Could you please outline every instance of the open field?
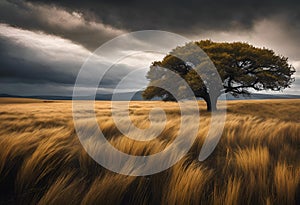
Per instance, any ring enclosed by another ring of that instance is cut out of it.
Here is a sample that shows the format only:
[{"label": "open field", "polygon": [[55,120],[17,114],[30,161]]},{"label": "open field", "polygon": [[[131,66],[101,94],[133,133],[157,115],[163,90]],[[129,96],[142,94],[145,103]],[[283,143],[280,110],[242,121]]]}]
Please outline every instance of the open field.
[{"label": "open field", "polygon": [[[228,102],[226,123],[222,137],[213,154],[203,162],[198,162],[198,155],[209,127],[210,119],[210,114],[205,112],[205,104],[200,102],[201,121],[198,136],[188,154],[171,168],[155,175],[140,177],[126,176],[114,173],[103,168],[91,159],[82,147],[76,135],[72,118],[72,106],[71,101],[50,101],[28,100],[0,99],[0,204],[300,204],[300,100],[267,100],[233,101]],[[180,122],[180,116],[177,104],[170,102],[131,102],[130,112],[133,123],[138,127],[146,129],[149,125],[148,114],[152,107],[159,106],[166,110],[168,120],[165,129],[158,137],[148,142],[138,142],[122,136],[113,123],[109,107],[110,103],[101,101],[96,104],[97,119],[104,134],[111,143],[120,150],[133,155],[148,155],[164,150],[176,137]],[[87,127],[90,119],[84,119]]]}]

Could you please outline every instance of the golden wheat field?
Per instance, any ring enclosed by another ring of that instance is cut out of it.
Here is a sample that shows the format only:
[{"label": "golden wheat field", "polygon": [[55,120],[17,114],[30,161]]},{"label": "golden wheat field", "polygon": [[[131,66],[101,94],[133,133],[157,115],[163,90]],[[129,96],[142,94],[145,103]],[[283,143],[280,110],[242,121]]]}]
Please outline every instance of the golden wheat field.
[{"label": "golden wheat field", "polygon": [[[26,100],[2,98],[0,104],[0,204],[156,204],[290,204],[300,204],[300,100],[270,100],[232,101],[228,102],[225,127],[220,141],[213,153],[208,159],[202,162],[198,161],[198,155],[207,133],[210,121],[210,114],[205,112],[205,104],[200,101],[201,125],[197,137],[187,155],[172,167],[157,174],[146,176],[126,176],[112,172],[102,167],[92,160],[85,151],[76,135],[73,122],[71,101],[56,101]],[[130,116],[136,127],[145,128],[149,126],[148,114],[152,107],[158,106],[163,108],[167,115],[167,125],[157,138],[147,142],[136,141],[123,136],[115,126],[111,117],[110,102],[98,101],[95,106],[98,123],[107,139],[118,149],[131,155],[147,155],[159,152],[165,149],[176,137],[180,122],[180,115],[178,105],[173,102],[130,102]],[[85,126],[89,127],[89,119],[83,118]]]}]

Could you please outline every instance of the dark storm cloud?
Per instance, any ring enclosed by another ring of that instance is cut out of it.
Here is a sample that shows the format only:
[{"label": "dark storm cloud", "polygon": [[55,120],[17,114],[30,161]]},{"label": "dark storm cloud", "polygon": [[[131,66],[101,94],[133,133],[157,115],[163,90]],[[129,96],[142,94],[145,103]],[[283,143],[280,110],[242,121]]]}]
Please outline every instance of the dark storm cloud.
[{"label": "dark storm cloud", "polygon": [[300,31],[300,25],[299,21],[300,13],[300,5],[299,1],[287,0],[289,1],[267,0],[242,1],[234,0],[225,1],[201,0],[184,1],[176,0],[171,0],[161,1],[157,0],[149,1],[111,1],[107,0],[97,1],[80,1],[68,0],[40,1],[31,0],[25,2],[16,0],[14,1],[4,1],[0,3],[1,7],[0,18],[6,23],[28,29],[33,29],[40,30],[67,38],[79,43],[92,50],[96,48],[102,43],[120,34],[125,31],[130,31],[148,29],[154,29],[165,30],[182,34],[187,36],[194,35],[210,30],[215,32],[220,31],[247,30],[251,31],[256,22],[265,19],[279,17],[286,24],[292,38],[298,38]]},{"label": "dark storm cloud", "polygon": [[[0,58],[1,62],[0,77],[2,82],[8,82],[39,83],[46,83],[53,82],[51,83],[71,84],[75,81],[77,73],[80,68],[81,64],[84,59],[84,55],[88,55],[88,52],[78,51],[73,56],[77,56],[77,60],[71,59],[68,53],[73,48],[72,44],[68,44],[67,41],[42,34],[38,34],[29,31],[25,31],[7,26],[7,25],[0,24]],[[66,44],[64,48],[66,53],[63,55],[61,47],[62,42]],[[54,54],[62,54],[63,56],[57,58]],[[79,45],[76,49],[80,49]]]},{"label": "dark storm cloud", "polygon": [[[36,58],[34,61],[30,59],[22,58],[22,56],[17,56],[19,52],[23,49],[16,45],[12,45],[14,43],[5,41],[6,40],[0,37],[0,57],[1,61],[0,78],[2,82],[18,82],[38,84],[39,83],[46,83],[50,82],[55,83],[72,84],[76,78],[76,74],[73,72],[65,73],[63,76],[59,70],[55,70],[51,64],[44,62],[36,61]],[[15,56],[7,55],[10,51],[17,55]],[[33,51],[28,49],[26,52],[32,52],[33,56],[35,51]],[[60,69],[64,69],[62,65]]]},{"label": "dark storm cloud", "polygon": [[[176,0],[128,1],[111,1],[107,0],[103,1],[92,0],[88,1],[60,0],[55,0],[51,2],[64,7],[72,11],[76,10],[85,13],[87,17],[96,18],[105,24],[112,25],[122,29],[138,30],[145,29],[163,29],[183,33],[189,33],[193,31],[210,29],[211,30],[248,29],[252,27],[256,20],[267,18],[277,15],[283,15],[287,17],[289,22],[299,25],[300,3],[295,0],[282,1],[276,0],[259,0],[249,1],[231,0],[227,1],[219,0],[198,0],[186,1]],[[32,2],[42,2],[33,0]],[[47,3],[50,1],[43,1]]]},{"label": "dark storm cloud", "polygon": [[[82,65],[86,59],[91,53],[86,49],[67,40],[57,37],[11,27],[4,24],[0,24],[0,60],[1,64],[0,71],[0,80],[1,82],[0,93],[9,93],[30,95],[34,95],[38,89],[41,94],[53,93],[56,88],[57,93],[72,94],[72,90],[78,73]],[[115,69],[108,71],[98,87],[105,89],[113,89],[121,79],[124,76],[130,71],[131,67],[127,65],[120,64]],[[100,59],[99,61],[95,61],[93,70],[89,73],[84,73],[83,78],[85,83],[80,86],[87,89],[90,85],[90,79],[93,79],[96,73],[99,74],[99,70],[106,67],[106,62]]]},{"label": "dark storm cloud", "polygon": [[60,36],[64,38],[69,39],[84,46],[89,49],[93,50],[103,43],[112,38],[124,32],[109,25],[105,25],[100,22],[90,21],[85,18],[82,13],[74,11],[68,11],[59,7],[52,5],[49,6],[44,4],[33,4],[29,2],[19,1],[4,1],[0,1],[0,18],[1,22],[22,28],[28,30],[33,30],[42,31],[49,34]]}]

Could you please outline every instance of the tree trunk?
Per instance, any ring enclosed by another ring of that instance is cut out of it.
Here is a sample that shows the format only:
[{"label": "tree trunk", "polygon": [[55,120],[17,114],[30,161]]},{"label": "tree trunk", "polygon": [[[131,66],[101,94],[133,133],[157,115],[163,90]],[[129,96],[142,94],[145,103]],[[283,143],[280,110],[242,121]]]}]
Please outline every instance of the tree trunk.
[{"label": "tree trunk", "polygon": [[209,95],[206,96],[202,98],[205,100],[205,101],[207,105],[207,111],[209,112],[216,111],[217,109],[217,99],[218,97],[211,96],[211,99]]}]

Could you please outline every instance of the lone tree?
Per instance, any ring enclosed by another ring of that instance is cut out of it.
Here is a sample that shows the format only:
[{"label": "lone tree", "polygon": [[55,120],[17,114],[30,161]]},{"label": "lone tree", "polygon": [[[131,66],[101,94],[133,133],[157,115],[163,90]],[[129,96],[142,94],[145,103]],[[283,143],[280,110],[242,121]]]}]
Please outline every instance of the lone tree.
[{"label": "lone tree", "polygon": [[[173,83],[172,79],[168,79],[165,74],[166,70],[173,71],[186,81],[196,97],[200,97],[204,99],[207,105],[207,110],[210,111],[216,110],[217,98],[224,93],[230,93],[236,97],[240,94],[249,95],[251,90],[259,91],[264,90],[268,90],[279,91],[289,87],[294,80],[292,76],[295,70],[288,62],[288,58],[283,56],[277,55],[272,50],[264,48],[258,48],[246,43],[237,42],[231,43],[219,43],[207,40],[196,42],[192,42],[180,47],[174,49],[160,61],[153,62],[146,76],[149,81],[149,85],[142,93],[144,99],[151,99],[155,97],[159,97],[166,101],[176,101],[175,97],[166,90],[153,85]],[[209,75],[207,62],[210,58],[218,72],[222,82],[222,86],[213,86],[213,82],[206,82],[214,80]],[[182,94],[177,95],[184,99],[189,97],[181,93],[185,90],[178,86],[177,92]],[[199,51],[192,49],[192,45],[200,47],[203,51]],[[199,76],[196,71],[202,72],[207,74]],[[209,97],[211,92],[214,92],[214,98]],[[196,61],[188,62],[188,59],[197,59]],[[180,58],[176,57],[179,52]],[[202,56],[205,51],[206,55]]]}]

